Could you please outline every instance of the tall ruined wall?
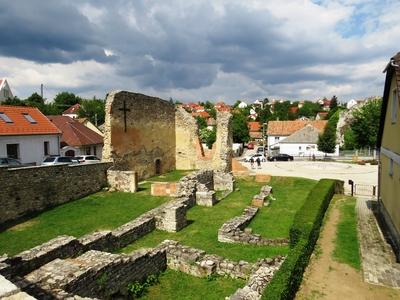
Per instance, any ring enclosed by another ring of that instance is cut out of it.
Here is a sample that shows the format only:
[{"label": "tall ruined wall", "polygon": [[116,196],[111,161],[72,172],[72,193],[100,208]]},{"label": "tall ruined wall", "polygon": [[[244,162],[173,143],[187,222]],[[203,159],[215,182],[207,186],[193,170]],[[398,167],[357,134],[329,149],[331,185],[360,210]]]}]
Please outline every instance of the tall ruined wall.
[{"label": "tall ruined wall", "polygon": [[232,168],[232,144],[233,140],[232,133],[232,115],[230,112],[222,111],[217,111],[217,136],[215,144],[215,152],[213,158],[212,164],[212,168],[217,171],[230,172]]},{"label": "tall ruined wall", "polygon": [[182,108],[178,107],[175,113],[176,153],[176,169],[186,170],[190,170],[198,168],[197,163],[198,158],[204,155],[198,132],[198,126],[195,118],[193,118],[191,114],[187,112]]},{"label": "tall ruined wall", "polygon": [[136,171],[139,179],[144,179],[156,175],[157,161],[161,162],[158,172],[163,173],[175,169],[175,109],[174,105],[165,100],[136,93],[121,91],[108,94],[106,104],[106,113],[104,138],[103,159],[114,163],[114,170]]},{"label": "tall ruined wall", "polygon": [[5,226],[31,213],[42,211],[47,208],[71,201],[96,192],[107,185],[107,177],[106,173],[111,164],[99,163],[97,164],[84,164],[71,166],[63,165],[31,167],[12,169],[0,168],[0,227]]}]

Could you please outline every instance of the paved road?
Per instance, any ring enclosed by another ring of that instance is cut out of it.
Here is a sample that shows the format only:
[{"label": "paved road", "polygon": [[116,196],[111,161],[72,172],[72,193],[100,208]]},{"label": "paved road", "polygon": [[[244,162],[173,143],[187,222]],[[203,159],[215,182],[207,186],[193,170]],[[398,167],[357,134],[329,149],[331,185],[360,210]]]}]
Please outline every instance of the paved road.
[{"label": "paved road", "polygon": [[262,169],[251,169],[250,163],[240,162],[254,173],[260,173],[269,174],[273,176],[282,176],[303,177],[318,180],[322,178],[326,178],[339,179],[345,181],[345,187],[347,191],[349,189],[348,180],[351,179],[357,184],[373,185],[377,185],[378,181],[378,166],[364,165],[359,165],[350,163],[328,162],[316,161],[316,162],[304,160],[305,161],[295,161],[289,162],[263,162],[261,168]]}]

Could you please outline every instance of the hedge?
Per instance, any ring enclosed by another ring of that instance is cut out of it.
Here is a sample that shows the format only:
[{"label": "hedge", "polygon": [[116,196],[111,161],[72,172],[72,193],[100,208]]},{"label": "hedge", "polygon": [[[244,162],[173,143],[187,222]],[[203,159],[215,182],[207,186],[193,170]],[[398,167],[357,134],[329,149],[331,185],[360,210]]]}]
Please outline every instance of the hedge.
[{"label": "hedge", "polygon": [[290,230],[290,244],[291,248],[284,262],[264,291],[262,299],[273,300],[293,299],[301,283],[304,271],[307,266],[317,240],[319,235],[319,231],[326,211],[335,192],[336,180],[326,179],[322,179],[317,184],[310,192],[305,202],[296,214]]}]

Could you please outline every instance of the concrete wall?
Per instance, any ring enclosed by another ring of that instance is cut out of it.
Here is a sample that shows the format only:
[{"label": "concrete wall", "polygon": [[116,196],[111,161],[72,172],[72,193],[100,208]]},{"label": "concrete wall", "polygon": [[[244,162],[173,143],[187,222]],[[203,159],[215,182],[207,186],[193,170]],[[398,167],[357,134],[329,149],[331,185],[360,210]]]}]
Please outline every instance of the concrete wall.
[{"label": "concrete wall", "polygon": [[[156,161],[160,159],[161,165],[161,173],[175,169],[175,109],[174,105],[165,100],[140,94],[123,91],[121,92],[112,92],[107,96],[103,156],[103,160],[113,162],[115,170],[137,171],[139,180],[150,177],[156,174]],[[126,128],[123,108],[125,103],[126,110]]]},{"label": "concrete wall", "polygon": [[[63,156],[67,156],[65,155],[67,151],[71,150],[75,152],[74,156],[87,155],[94,155],[100,159],[102,159],[102,157],[103,145],[100,144],[94,145],[78,147],[67,146],[63,147],[60,151],[60,155]],[[87,154],[86,149],[86,147],[90,147],[90,154]]]},{"label": "concrete wall", "polygon": [[107,180],[106,171],[111,165],[103,162],[98,164],[73,165],[75,166],[62,165],[20,168],[12,169],[0,168],[0,226],[4,226],[13,221],[32,213],[43,211],[47,208],[71,201],[93,193],[98,191],[107,185]]},{"label": "concrete wall", "polygon": [[40,165],[45,157],[44,152],[44,142],[47,141],[49,142],[49,155],[57,155],[60,153],[59,146],[59,135],[30,135],[28,136],[0,136],[0,157],[7,157],[7,144],[19,144],[19,158],[22,163],[35,163],[36,165]]},{"label": "concrete wall", "polygon": [[[280,143],[280,153],[288,154],[294,156],[304,156],[308,157],[313,155],[318,156],[325,156],[325,152],[318,151],[318,147],[317,144],[294,143]],[[329,153],[326,155],[331,156],[338,156],[339,154],[339,145],[336,145],[335,152],[331,154]],[[313,146],[315,148],[310,148]]]}]

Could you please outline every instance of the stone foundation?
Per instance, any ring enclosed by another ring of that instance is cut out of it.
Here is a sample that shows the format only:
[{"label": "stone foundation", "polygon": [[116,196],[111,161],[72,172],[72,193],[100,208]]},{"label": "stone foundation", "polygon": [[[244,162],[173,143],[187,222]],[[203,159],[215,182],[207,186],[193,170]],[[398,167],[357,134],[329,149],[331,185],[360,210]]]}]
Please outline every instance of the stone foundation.
[{"label": "stone foundation", "polygon": [[242,215],[229,220],[222,225],[218,232],[218,241],[222,242],[231,243],[251,244],[263,246],[279,246],[288,245],[289,240],[285,238],[277,239],[266,239],[257,234],[252,234],[251,230],[245,230],[245,227],[251,222],[252,218],[257,214],[258,208],[253,206],[248,206],[244,211]]},{"label": "stone foundation", "polygon": [[269,204],[270,204],[268,200],[265,202],[265,201],[272,192],[272,187],[271,187],[267,185],[262,187],[260,193],[254,196],[253,197],[252,201],[252,205],[260,208],[264,206],[269,206]]},{"label": "stone foundation", "polygon": [[221,172],[219,171],[214,171],[214,188],[216,191],[225,190],[229,191],[233,191],[234,187],[234,178],[232,174],[232,173]]},{"label": "stone foundation", "polygon": [[166,255],[165,251],[159,248],[137,251],[129,255],[119,254],[112,254],[104,252],[94,251],[89,251],[77,258],[64,260],[56,259],[24,277],[28,284],[25,289],[30,290],[32,294],[42,299],[46,295],[42,295],[38,288],[51,293],[55,290],[62,290],[68,293],[85,297],[97,297],[103,299],[111,299],[118,295],[127,295],[127,285],[136,281],[143,282],[150,274],[158,274],[166,269]]},{"label": "stone foundation", "polygon": [[133,171],[108,170],[107,173],[107,178],[110,189],[110,191],[130,192],[135,193],[138,189],[138,180],[137,173]]}]

